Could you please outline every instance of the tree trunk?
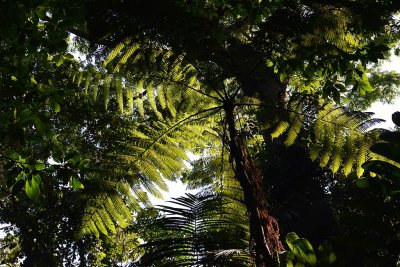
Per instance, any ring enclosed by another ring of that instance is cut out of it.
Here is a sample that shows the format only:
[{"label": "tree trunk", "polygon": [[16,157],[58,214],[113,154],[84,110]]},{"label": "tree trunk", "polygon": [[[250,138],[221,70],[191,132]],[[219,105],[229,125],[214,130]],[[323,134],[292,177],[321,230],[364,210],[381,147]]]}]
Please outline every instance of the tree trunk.
[{"label": "tree trunk", "polygon": [[234,167],[235,174],[240,183],[244,193],[244,201],[250,216],[250,226],[251,238],[254,242],[255,246],[256,260],[257,267],[273,266],[277,253],[284,250],[283,246],[279,238],[279,227],[276,219],[269,215],[266,200],[266,195],[263,189],[262,182],[262,176],[259,170],[254,164],[243,141],[238,136],[235,125],[234,110],[234,105],[229,101],[225,105],[226,116],[230,138],[230,155],[235,164]]}]

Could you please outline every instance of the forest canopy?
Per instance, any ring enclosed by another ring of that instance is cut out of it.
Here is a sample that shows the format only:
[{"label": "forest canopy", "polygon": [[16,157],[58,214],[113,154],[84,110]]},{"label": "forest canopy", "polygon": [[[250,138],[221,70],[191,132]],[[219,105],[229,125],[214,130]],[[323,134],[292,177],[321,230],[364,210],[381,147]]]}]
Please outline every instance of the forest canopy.
[{"label": "forest canopy", "polygon": [[[3,236],[0,240],[0,266],[367,266],[400,266],[400,112],[393,112],[394,129],[379,129],[380,119],[365,111],[376,101],[391,102],[400,95],[400,73],[382,71],[379,66],[392,55],[400,55],[400,2],[393,0],[317,0],[217,0],[145,0],[70,0],[18,0],[0,2],[0,220]],[[148,196],[162,197],[162,191],[168,190],[167,181],[181,181],[198,193],[179,196],[161,206],[153,206]]]}]

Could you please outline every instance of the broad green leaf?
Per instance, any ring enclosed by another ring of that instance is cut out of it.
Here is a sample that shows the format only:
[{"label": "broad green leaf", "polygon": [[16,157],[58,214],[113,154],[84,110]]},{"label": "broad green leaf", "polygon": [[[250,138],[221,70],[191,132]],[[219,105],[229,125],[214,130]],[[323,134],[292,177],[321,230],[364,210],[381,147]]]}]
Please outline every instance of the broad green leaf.
[{"label": "broad green leaf", "polygon": [[25,180],[26,179],[26,175],[24,171],[21,171],[21,172],[16,178],[17,181],[21,180]]},{"label": "broad green leaf", "polygon": [[32,175],[32,179],[28,180],[25,181],[25,190],[28,197],[32,200],[36,201],[38,198],[40,194],[40,187],[42,183],[41,179],[39,175],[35,174],[36,175]]},{"label": "broad green leaf", "polygon": [[34,77],[31,77],[30,79],[31,83],[37,85],[38,84],[36,80],[35,81]]},{"label": "broad green leaf", "polygon": [[37,171],[44,170],[45,168],[45,164],[41,161],[37,161],[34,165],[34,167]]},{"label": "broad green leaf", "polygon": [[71,186],[76,190],[85,188],[84,187],[84,185],[80,182],[78,178],[74,177],[72,177],[71,182]]},{"label": "broad green leaf", "polygon": [[37,185],[40,189],[41,184],[42,186],[42,181],[40,175],[36,174],[32,175],[32,181],[34,181],[35,185]]},{"label": "broad green leaf", "polygon": [[56,102],[54,102],[53,107],[53,111],[57,113],[60,112],[61,108],[60,109],[60,104]]},{"label": "broad green leaf", "polygon": [[356,185],[360,188],[364,188],[362,189],[368,188],[370,187],[370,183],[368,178],[360,178],[356,180]]},{"label": "broad green leaf", "polygon": [[67,158],[67,162],[75,166],[77,164],[81,161],[81,158],[79,154],[72,154],[68,157]]},{"label": "broad green leaf", "polygon": [[362,94],[360,95],[365,95],[365,92],[370,92],[374,90],[372,86],[370,84],[368,80],[362,79],[357,79],[356,82],[356,86],[358,93]]},{"label": "broad green leaf", "polygon": [[65,59],[72,60],[74,59],[74,56],[72,54],[68,53],[67,52],[64,56]]},{"label": "broad green leaf", "polygon": [[48,135],[49,131],[49,125],[48,125],[41,120],[43,119],[41,119],[37,116],[34,117],[34,122],[37,129],[42,135]]},{"label": "broad green leaf", "polygon": [[8,155],[11,159],[20,161],[19,159],[21,158],[20,153],[19,155],[16,151],[12,150],[13,151],[9,151],[8,154]]},{"label": "broad green leaf", "polygon": [[294,241],[295,241],[300,238],[298,236],[295,232],[291,232],[286,235],[286,242],[291,250],[293,251],[293,245]]},{"label": "broad green leaf", "polygon": [[286,121],[281,121],[275,129],[273,133],[271,133],[271,138],[273,139],[277,138],[283,134],[288,128],[289,127],[289,123]]},{"label": "broad green leaf", "polygon": [[312,246],[309,242],[309,241],[303,238],[299,238],[296,233],[291,232],[290,234],[289,232],[286,238],[286,241],[290,249],[292,250],[296,257],[298,261],[307,263],[313,266],[317,264],[317,259]]},{"label": "broad green leaf", "polygon": [[40,19],[44,19],[46,16],[46,8],[43,6],[38,6],[37,8],[36,6],[35,12],[36,14]]}]

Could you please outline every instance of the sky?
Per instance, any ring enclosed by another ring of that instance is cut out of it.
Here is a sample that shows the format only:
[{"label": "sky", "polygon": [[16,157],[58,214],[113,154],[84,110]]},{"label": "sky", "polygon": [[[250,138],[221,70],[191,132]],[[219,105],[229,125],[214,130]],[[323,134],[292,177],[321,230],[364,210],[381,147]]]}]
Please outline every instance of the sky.
[{"label": "sky", "polygon": [[[150,194],[149,193],[149,197],[153,205],[165,205],[167,201],[172,199],[183,195],[186,193],[190,193],[194,194],[198,192],[198,190],[188,190],[186,189],[186,185],[184,184],[180,181],[171,181],[165,180],[169,190],[167,191],[161,191],[163,195],[163,199],[160,199],[155,197]],[[199,156],[190,153],[188,156],[190,160],[195,160],[199,158]],[[187,161],[187,166],[190,167],[190,165]]]},{"label": "sky", "polygon": [[[378,102],[374,103],[370,108],[371,109],[367,110],[375,113],[374,117],[377,118],[385,119],[387,121],[386,122],[379,125],[379,127],[386,128],[390,128],[394,127],[394,125],[391,119],[391,115],[396,111],[400,111],[400,98],[399,96],[393,104],[386,104]],[[388,61],[384,62],[381,67],[382,70],[391,71],[395,71],[399,73],[400,73],[400,56],[391,55],[390,61]]]}]

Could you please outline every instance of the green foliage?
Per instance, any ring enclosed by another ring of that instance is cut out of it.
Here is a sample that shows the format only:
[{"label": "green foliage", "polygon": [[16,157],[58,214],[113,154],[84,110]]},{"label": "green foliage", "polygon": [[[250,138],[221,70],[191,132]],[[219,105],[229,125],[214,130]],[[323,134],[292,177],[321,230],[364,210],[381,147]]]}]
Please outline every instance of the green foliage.
[{"label": "green foliage", "polygon": [[[62,67],[72,80],[78,87],[82,78],[86,81],[83,92],[92,94],[92,98],[96,100],[99,93],[104,95],[106,110],[108,105],[108,101],[115,98],[119,107],[120,113],[123,113],[125,108],[128,108],[127,112],[131,114],[134,102],[140,115],[144,117],[143,100],[147,100],[150,105],[151,110],[161,121],[163,118],[163,113],[167,112],[174,117],[176,113],[177,96],[197,104],[196,100],[200,98],[193,93],[200,89],[200,85],[197,79],[197,73],[194,67],[186,62],[184,56],[174,56],[171,50],[162,48],[143,42],[139,42],[127,47],[126,54],[124,48],[126,41],[116,46],[109,54],[102,66],[94,66],[90,64],[87,66],[81,66],[75,59],[64,59],[58,67]],[[134,87],[134,94],[130,91],[123,96],[123,89]],[[121,57],[115,68],[111,67],[118,57]],[[128,60],[133,54],[134,51],[135,58]],[[179,88],[182,92],[178,93],[175,88]],[[211,105],[203,105],[204,109]],[[142,66],[142,69],[138,69],[137,66]],[[127,103],[124,108],[124,99]],[[114,84],[110,80],[115,80]]]},{"label": "green foliage", "polygon": [[101,260],[101,264],[95,266],[130,266],[130,263],[135,262],[141,257],[142,251],[143,249],[140,248],[141,242],[138,235],[132,229],[128,228],[126,229],[117,231],[117,233],[104,238],[100,243],[102,248],[101,251],[103,253],[103,257]]},{"label": "green foliage", "polygon": [[345,99],[343,101],[350,109],[355,110],[365,110],[369,108],[373,102],[378,101],[389,104],[392,103],[395,98],[399,96],[400,82],[400,75],[395,72],[380,72],[372,69],[369,79],[370,83],[374,90],[370,92],[366,92],[365,95],[361,96],[355,91],[351,91],[347,94]]},{"label": "green foliage", "polygon": [[[20,243],[17,236],[14,235],[10,233],[9,233],[4,236],[4,237],[0,239],[0,266],[13,267],[17,267],[21,265],[18,263],[20,259],[21,248]],[[3,231],[4,227],[2,227]]]},{"label": "green foliage", "polygon": [[332,246],[328,243],[324,243],[319,246],[317,252],[314,251],[313,247],[307,239],[303,238],[299,238],[297,234],[293,232],[289,232],[286,237],[286,242],[290,249],[283,254],[279,256],[280,260],[280,266],[285,266],[289,267],[294,266],[331,266],[335,263],[336,259],[336,255],[332,250]]},{"label": "green foliage", "polygon": [[135,197],[130,191],[128,185],[124,184],[119,186],[115,183],[107,181],[95,181],[94,180],[85,182],[87,183],[86,187],[79,196],[83,211],[82,217],[77,234],[80,237],[91,233],[99,239],[100,234],[107,235],[110,233],[116,234],[116,226],[122,227],[126,227],[132,222],[132,212],[139,209],[139,205]]},{"label": "green foliage", "polygon": [[[345,193],[349,195],[344,202],[344,207],[341,207],[339,230],[341,234],[337,236],[335,241],[338,255],[338,264],[367,265],[373,264],[379,266],[395,266],[398,261],[400,239],[399,238],[399,230],[400,215],[398,211],[399,199],[399,184],[400,170],[398,161],[393,161],[393,158],[397,160],[396,155],[400,138],[398,131],[385,131],[380,136],[381,142],[373,145],[371,148],[381,158],[367,161],[363,165],[365,172],[362,178],[355,180],[355,185],[359,188],[354,188],[354,181],[351,185],[352,191]],[[354,256],[346,256],[348,250],[353,251]],[[393,116],[394,120],[397,115],[397,111]]]},{"label": "green foliage", "polygon": [[[399,201],[398,197],[400,188],[400,153],[399,155],[400,147],[399,148],[400,140],[400,135],[398,131],[387,131],[380,134],[380,139],[385,142],[375,144],[369,149],[384,158],[380,160],[371,160],[363,164],[363,168],[368,171],[379,175],[376,177],[372,177],[368,176],[355,182],[361,188],[367,188],[386,198],[386,201],[395,203]],[[398,119],[400,112],[393,113],[393,120],[398,128],[400,124]]]},{"label": "green foliage", "polygon": [[[311,141],[309,144],[310,156],[312,160],[319,160],[320,167],[327,167],[335,173],[341,170],[347,177],[353,170],[359,178],[363,173],[362,164],[368,159],[374,157],[373,153],[368,152],[368,147],[373,144],[376,139],[376,130],[368,131],[368,129],[382,121],[378,119],[370,119],[371,114],[366,113],[349,111],[343,108],[338,108],[331,104],[317,105],[313,102],[309,103],[303,100],[304,98],[293,97],[294,99],[288,103],[288,118],[278,123],[271,135],[273,139],[285,134],[284,142],[286,146],[292,145],[296,139],[300,136]],[[304,127],[306,130],[304,137]]]},{"label": "green foliage", "polygon": [[168,206],[160,206],[160,210],[165,216],[156,221],[153,227],[159,227],[158,236],[154,237],[144,245],[145,253],[140,262],[140,266],[152,266],[155,264],[158,266],[196,266],[200,264],[211,264],[237,266],[248,266],[251,262],[247,249],[247,227],[242,223],[247,222],[231,212],[235,212],[229,208],[229,202],[226,198],[221,198],[209,193],[200,193],[196,195],[187,194],[183,197],[173,199]]}]

